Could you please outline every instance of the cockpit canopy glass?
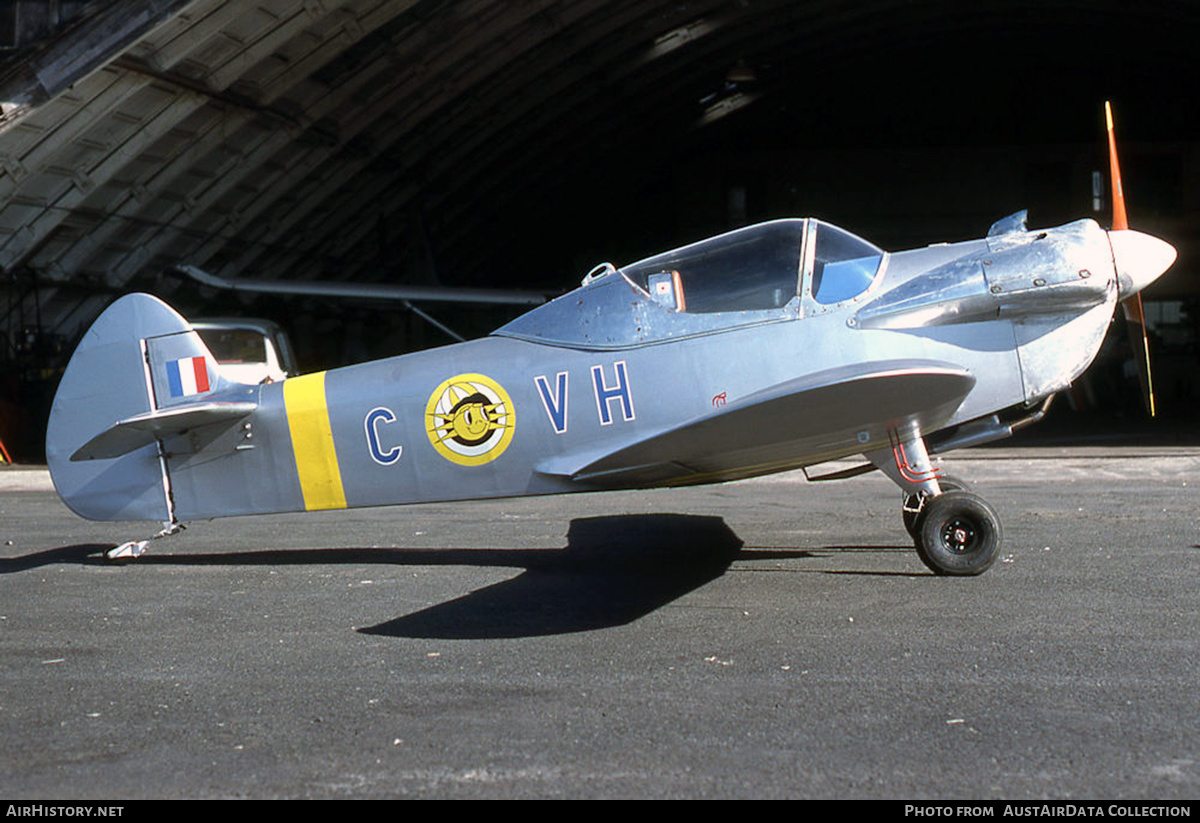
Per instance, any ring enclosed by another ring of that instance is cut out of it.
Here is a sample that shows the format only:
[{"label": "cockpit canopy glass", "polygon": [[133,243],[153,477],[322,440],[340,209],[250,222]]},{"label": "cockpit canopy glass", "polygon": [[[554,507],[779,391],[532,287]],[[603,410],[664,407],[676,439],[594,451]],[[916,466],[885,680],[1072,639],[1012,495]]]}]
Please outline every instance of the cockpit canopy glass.
[{"label": "cockpit canopy glass", "polygon": [[824,306],[857,298],[879,278],[887,257],[879,248],[837,227],[812,219],[786,219],[755,225],[648,258],[618,269],[607,263],[595,268],[577,290],[526,313],[495,332],[499,335],[562,346],[590,349],[620,348],[725,331],[746,326],[795,320],[824,313]]},{"label": "cockpit canopy glass", "polygon": [[797,296],[800,268],[800,258],[805,222],[801,220],[782,220],[750,227],[713,238],[629,265],[620,270],[623,275],[657,301],[676,311],[701,313],[779,309]]},{"label": "cockpit canopy glass", "polygon": [[819,304],[831,304],[856,297],[869,287],[879,270],[885,252],[872,244],[838,227],[824,223],[817,223],[812,285],[813,298]]}]

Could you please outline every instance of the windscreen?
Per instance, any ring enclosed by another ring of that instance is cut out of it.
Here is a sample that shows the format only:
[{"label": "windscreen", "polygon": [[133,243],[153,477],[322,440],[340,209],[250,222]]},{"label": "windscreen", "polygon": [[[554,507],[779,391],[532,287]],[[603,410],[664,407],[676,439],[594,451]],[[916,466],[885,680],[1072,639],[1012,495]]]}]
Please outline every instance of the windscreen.
[{"label": "windscreen", "polygon": [[261,333],[248,329],[238,329],[205,328],[196,330],[219,364],[265,363],[267,360],[265,340]]},{"label": "windscreen", "polygon": [[817,223],[816,242],[812,287],[814,300],[822,304],[830,304],[853,298],[865,291],[875,278],[883,259],[883,251],[872,244],[848,232],[830,224]]}]

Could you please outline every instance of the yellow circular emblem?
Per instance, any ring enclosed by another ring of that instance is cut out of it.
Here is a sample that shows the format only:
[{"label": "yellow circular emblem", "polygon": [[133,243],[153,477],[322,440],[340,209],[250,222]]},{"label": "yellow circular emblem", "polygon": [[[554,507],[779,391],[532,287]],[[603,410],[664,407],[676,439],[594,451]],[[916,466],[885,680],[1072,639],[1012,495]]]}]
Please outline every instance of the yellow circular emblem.
[{"label": "yellow circular emblem", "polygon": [[433,448],[445,458],[459,465],[470,466],[482,465],[496,459],[505,451],[513,436],[515,425],[515,411],[511,400],[505,390],[491,378],[481,374],[462,374],[446,380],[435,389],[428,402],[425,415],[426,430]]}]

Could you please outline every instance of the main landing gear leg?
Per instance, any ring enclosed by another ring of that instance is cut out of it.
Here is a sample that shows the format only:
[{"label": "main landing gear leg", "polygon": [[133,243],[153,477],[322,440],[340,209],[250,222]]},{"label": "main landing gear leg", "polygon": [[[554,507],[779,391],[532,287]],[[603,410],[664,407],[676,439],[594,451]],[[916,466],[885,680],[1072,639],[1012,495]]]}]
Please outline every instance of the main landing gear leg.
[{"label": "main landing gear leg", "polygon": [[998,517],[992,507],[960,480],[943,474],[940,467],[931,460],[923,440],[917,435],[904,440],[898,433],[893,433],[891,447],[868,452],[865,456],[898,485],[903,493],[902,515],[905,527],[913,539],[919,557],[935,574],[965,576],[981,574],[990,567],[999,553],[1002,540],[1002,531]]},{"label": "main landing gear leg", "polygon": [[108,560],[118,562],[126,562],[134,560],[141,556],[148,548],[151,541],[172,535],[184,530],[185,524],[176,521],[164,524],[164,528],[156,534],[152,538],[124,543],[108,551],[105,556]]}]

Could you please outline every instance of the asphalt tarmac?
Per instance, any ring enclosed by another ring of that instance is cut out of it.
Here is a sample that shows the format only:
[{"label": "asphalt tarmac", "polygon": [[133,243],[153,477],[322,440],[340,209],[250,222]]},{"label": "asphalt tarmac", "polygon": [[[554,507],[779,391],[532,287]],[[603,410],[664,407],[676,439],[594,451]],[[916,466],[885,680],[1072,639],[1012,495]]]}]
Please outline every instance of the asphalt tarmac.
[{"label": "asphalt tarmac", "polygon": [[1200,536],[1196,519],[1200,448],[1099,446],[1084,448],[1006,448],[965,452],[948,463],[999,511],[1005,530],[1003,557],[978,579],[938,578],[921,566],[900,524],[899,493],[878,474],[836,483],[808,483],[798,473],[711,487],[197,522],[128,566],[105,563],[103,549],[151,533],[150,525],[93,523],[76,518],[54,496],[43,470],[0,469],[0,797],[7,799],[266,798],[616,798],[1183,799],[1200,797]]}]

